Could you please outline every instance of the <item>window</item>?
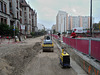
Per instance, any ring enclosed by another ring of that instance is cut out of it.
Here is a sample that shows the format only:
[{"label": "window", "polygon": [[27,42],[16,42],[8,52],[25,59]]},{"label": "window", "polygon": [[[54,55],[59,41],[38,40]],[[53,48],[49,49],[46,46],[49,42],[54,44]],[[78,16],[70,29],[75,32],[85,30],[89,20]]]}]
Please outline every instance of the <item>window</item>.
[{"label": "window", "polygon": [[22,8],[21,2],[20,4],[20,8]]},{"label": "window", "polygon": [[0,0],[0,12],[1,10],[1,4],[2,2]]},{"label": "window", "polygon": [[17,19],[19,19],[19,15],[17,10]]},{"label": "window", "polygon": [[29,17],[30,19],[30,15],[29,13]]},{"label": "window", "polygon": [[25,19],[27,16],[25,11],[24,14]]},{"label": "window", "polygon": [[28,20],[24,19],[24,23],[27,23],[27,21]]},{"label": "window", "polygon": [[4,4],[4,13],[6,13],[6,4]]},{"label": "window", "polygon": [[18,8],[18,0],[16,0],[17,6],[17,10]]},{"label": "window", "polygon": [[23,9],[26,10],[26,7]]},{"label": "window", "polygon": [[22,11],[20,11],[20,16],[22,16]]},{"label": "window", "polygon": [[4,23],[7,24],[7,19],[4,19]]},{"label": "window", "polygon": [[30,21],[29,19],[29,23],[30,25]]},{"label": "window", "polygon": [[26,19],[23,20],[26,21]]},{"label": "window", "polygon": [[3,11],[3,2],[0,1],[0,11]]},{"label": "window", "polygon": [[1,18],[1,23],[3,23],[3,18]]},{"label": "window", "polygon": [[19,23],[18,21],[17,24],[18,30],[20,28]]},{"label": "window", "polygon": [[22,25],[22,18],[20,18],[20,22]]}]

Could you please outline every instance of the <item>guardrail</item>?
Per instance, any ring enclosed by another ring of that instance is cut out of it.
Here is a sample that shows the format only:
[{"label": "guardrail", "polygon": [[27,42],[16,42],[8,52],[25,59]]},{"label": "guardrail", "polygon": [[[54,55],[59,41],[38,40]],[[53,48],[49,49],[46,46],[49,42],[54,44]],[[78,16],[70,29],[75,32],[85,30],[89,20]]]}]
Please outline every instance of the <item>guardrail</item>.
[{"label": "guardrail", "polygon": [[[100,39],[96,39],[84,38],[73,38],[63,37],[63,42],[67,44],[73,48],[74,48],[79,51],[94,58],[98,60],[99,62],[100,60]],[[53,33],[53,38],[54,36],[57,40],[57,35],[54,35]]]}]

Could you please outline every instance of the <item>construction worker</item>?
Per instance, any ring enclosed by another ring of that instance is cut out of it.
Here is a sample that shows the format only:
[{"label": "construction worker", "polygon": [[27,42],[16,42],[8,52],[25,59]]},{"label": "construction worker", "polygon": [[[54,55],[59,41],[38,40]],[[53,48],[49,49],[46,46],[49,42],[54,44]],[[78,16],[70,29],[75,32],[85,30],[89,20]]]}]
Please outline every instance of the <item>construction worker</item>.
[{"label": "construction worker", "polygon": [[76,34],[74,30],[71,34],[71,37],[74,38],[76,37]]}]

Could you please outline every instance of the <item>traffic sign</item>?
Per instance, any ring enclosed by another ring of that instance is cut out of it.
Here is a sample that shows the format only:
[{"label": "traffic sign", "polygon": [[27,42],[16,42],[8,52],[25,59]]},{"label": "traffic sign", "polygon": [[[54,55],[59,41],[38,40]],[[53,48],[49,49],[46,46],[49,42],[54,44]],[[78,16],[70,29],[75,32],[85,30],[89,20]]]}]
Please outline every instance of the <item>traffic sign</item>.
[{"label": "traffic sign", "polygon": [[15,31],[15,29],[12,30]]}]

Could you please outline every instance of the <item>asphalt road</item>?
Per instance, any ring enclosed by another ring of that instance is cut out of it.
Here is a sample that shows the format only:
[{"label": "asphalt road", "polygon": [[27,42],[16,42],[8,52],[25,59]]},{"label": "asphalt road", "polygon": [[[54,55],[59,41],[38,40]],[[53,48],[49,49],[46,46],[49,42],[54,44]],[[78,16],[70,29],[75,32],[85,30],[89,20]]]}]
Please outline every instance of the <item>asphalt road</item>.
[{"label": "asphalt road", "polygon": [[59,58],[60,52],[56,45],[55,44],[54,51],[55,52],[42,52],[42,50],[40,50],[40,51],[33,59],[28,65],[26,68],[25,73],[22,75],[77,75],[77,74],[74,70],[73,68],[62,68],[61,64],[60,66]]}]

